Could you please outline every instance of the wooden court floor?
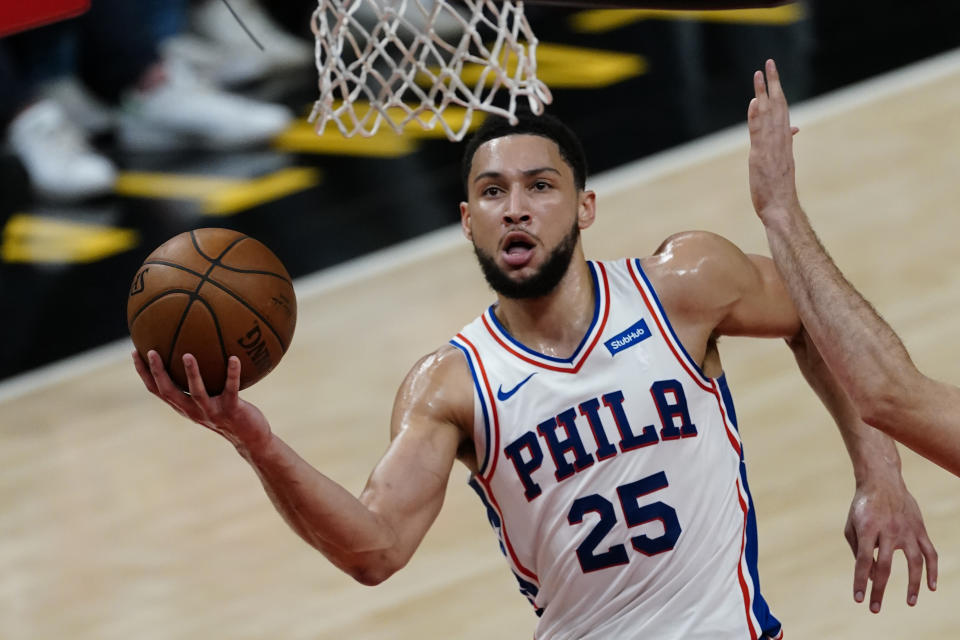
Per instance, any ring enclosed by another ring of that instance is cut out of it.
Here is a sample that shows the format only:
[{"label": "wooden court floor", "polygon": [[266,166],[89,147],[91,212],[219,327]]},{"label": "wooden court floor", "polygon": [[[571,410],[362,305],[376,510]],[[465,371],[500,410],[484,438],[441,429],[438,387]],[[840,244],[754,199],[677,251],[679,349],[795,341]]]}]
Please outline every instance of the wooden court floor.
[{"label": "wooden court floor", "polygon": [[[318,639],[531,638],[535,617],[513,582],[463,468],[456,466],[444,510],[410,565],[383,585],[371,589],[353,583],[300,541],[277,516],[253,473],[225,442],[180,418],[143,390],[124,349],[70,377],[0,401],[0,638],[45,640]],[[921,369],[941,379],[960,384],[960,340],[957,336],[960,285],[960,56],[950,55],[872,91],[863,89],[798,107],[794,116],[802,130],[796,140],[802,201],[838,263],[902,336]],[[841,440],[780,341],[728,339],[720,347],[737,407],[759,521],[761,586],[790,638],[957,638],[960,609],[960,481],[904,450],[904,477],[924,510],[927,525],[941,556],[939,592],[923,592],[914,610],[905,605],[905,563],[899,555],[883,609],[877,616],[851,601],[853,559],[841,534],[854,485]],[[387,442],[387,421],[395,389],[415,358],[439,345],[479,312],[490,299],[466,241],[413,248],[418,255],[360,276],[302,281],[299,324],[292,348],[276,371],[245,394],[270,417],[276,431],[319,468],[357,493]],[[584,240],[592,258],[647,254],[674,230],[707,229],[726,235],[746,250],[765,254],[765,238],[751,208],[747,187],[745,127],[597,179],[599,218]]]}]

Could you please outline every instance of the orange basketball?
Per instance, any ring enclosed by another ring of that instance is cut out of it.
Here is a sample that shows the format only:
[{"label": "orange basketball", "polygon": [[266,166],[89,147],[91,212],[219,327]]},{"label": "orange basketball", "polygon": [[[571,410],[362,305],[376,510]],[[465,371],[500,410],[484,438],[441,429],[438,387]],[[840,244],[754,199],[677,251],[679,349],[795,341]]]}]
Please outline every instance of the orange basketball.
[{"label": "orange basketball", "polygon": [[218,228],[205,228],[183,233],[167,241],[149,255],[134,277],[127,304],[128,327],[135,347],[144,359],[151,348],[159,353],[173,381],[185,391],[188,385],[181,356],[189,352],[196,357],[207,392],[213,396],[224,389],[229,355],[236,355],[241,361],[241,388],[248,387],[262,378],[275,367],[289,347],[296,323],[296,299],[290,276],[278,258],[260,242],[237,231]]}]

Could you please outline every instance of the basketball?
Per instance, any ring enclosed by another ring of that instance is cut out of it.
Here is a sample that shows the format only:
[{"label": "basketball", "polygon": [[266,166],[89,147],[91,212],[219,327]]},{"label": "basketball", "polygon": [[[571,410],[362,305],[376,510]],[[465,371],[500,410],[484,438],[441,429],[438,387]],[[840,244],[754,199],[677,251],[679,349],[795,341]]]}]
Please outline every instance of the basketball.
[{"label": "basketball", "polygon": [[157,350],[173,381],[182,389],[188,389],[182,356],[189,352],[196,357],[207,392],[211,395],[222,393],[225,385],[228,358],[235,354],[241,361],[240,388],[246,388],[261,379],[276,366],[289,347],[296,324],[296,299],[290,276],[280,260],[262,243],[237,231],[219,228],[203,228],[179,234],[161,245],[147,257],[133,279],[127,303],[127,321],[130,334],[137,351],[145,360],[149,350]]}]

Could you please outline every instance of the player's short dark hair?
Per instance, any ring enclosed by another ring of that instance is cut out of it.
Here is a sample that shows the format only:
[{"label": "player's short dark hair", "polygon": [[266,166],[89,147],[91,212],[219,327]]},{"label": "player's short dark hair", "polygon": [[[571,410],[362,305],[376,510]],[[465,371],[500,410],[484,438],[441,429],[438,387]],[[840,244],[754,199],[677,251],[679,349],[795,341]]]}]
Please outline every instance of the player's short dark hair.
[{"label": "player's short dark hair", "polygon": [[539,116],[528,112],[517,112],[518,123],[512,126],[506,118],[490,114],[468,141],[464,153],[461,166],[461,178],[465,192],[469,193],[468,182],[474,156],[480,146],[490,140],[511,135],[525,134],[541,136],[555,142],[559,149],[561,156],[573,171],[575,184],[578,190],[584,190],[587,172],[586,158],[580,140],[568,126],[555,117],[545,113]]}]

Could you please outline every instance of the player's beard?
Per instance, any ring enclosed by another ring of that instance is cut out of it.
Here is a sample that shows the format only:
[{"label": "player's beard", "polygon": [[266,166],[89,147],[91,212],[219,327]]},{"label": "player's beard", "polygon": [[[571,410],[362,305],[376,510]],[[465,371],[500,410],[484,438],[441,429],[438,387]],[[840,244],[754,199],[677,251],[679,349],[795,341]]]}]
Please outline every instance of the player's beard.
[{"label": "player's beard", "polygon": [[487,253],[474,244],[475,253],[487,283],[497,293],[509,299],[533,299],[542,297],[553,291],[568,270],[580,233],[578,221],[575,217],[573,226],[568,233],[550,253],[544,263],[536,273],[522,280],[515,280],[498,267],[493,256]]}]

